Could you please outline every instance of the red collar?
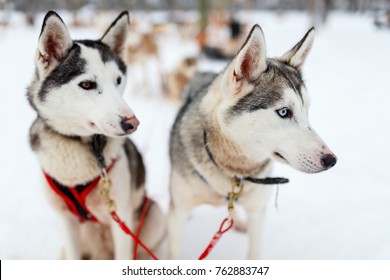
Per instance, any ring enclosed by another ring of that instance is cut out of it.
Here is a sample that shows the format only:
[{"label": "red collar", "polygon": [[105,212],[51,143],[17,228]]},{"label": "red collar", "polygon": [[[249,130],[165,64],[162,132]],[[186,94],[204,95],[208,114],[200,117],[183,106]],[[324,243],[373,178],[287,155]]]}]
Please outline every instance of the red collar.
[{"label": "red collar", "polygon": [[[49,185],[54,192],[62,198],[68,207],[71,212],[79,218],[80,222],[90,221],[93,222],[98,222],[97,218],[90,212],[86,205],[86,198],[89,193],[97,186],[100,180],[101,176],[97,177],[91,181],[85,184],[81,184],[73,186],[65,186],[60,183],[52,177],[50,176],[43,170],[44,175]],[[115,158],[107,169],[107,173],[111,170],[116,162]]]}]

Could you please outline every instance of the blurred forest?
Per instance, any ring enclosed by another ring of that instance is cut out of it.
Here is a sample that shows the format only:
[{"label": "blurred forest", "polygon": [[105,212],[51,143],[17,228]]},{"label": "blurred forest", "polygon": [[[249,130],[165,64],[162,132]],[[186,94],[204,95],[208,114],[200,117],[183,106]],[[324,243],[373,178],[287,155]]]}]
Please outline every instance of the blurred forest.
[{"label": "blurred forest", "polygon": [[125,8],[130,10],[134,9],[149,10],[196,9],[200,2],[206,2],[210,7],[217,8],[222,8],[234,10],[237,9],[266,9],[289,10],[300,10],[324,6],[328,9],[339,9],[355,11],[364,11],[368,10],[389,8],[390,4],[389,0],[297,0],[214,0],[204,1],[200,0],[196,1],[178,0],[147,0],[143,1],[131,0],[112,0],[108,1],[100,0],[71,0],[67,1],[55,0],[0,0],[1,6],[9,5],[18,10],[27,12],[32,11],[41,11],[51,9],[61,9],[76,10],[88,5],[92,5],[99,9],[121,9]]},{"label": "blurred forest", "polygon": [[112,0],[108,1],[100,0],[68,0],[64,1],[56,0],[0,0],[0,6],[3,10],[8,7],[17,10],[28,12],[33,12],[44,11],[50,9],[61,9],[76,10],[89,5],[98,9],[127,9],[131,10],[135,9],[144,10],[166,10],[189,9],[197,9],[203,1],[208,6],[212,8],[222,8],[231,10],[244,9],[257,9],[288,10],[321,9],[338,9],[356,11],[363,11],[379,9],[386,9],[390,8],[390,0],[207,0],[138,0]]},{"label": "blurred forest", "polygon": [[318,26],[325,22],[330,11],[337,10],[356,12],[373,12],[376,18],[374,23],[378,26],[390,26],[390,0],[141,0],[112,0],[108,1],[100,0],[67,0],[63,1],[57,0],[0,0],[0,26],[7,26],[10,18],[13,11],[19,11],[25,13],[27,23],[33,26],[37,13],[44,12],[50,10],[67,10],[73,13],[74,17],[87,13],[91,17],[91,13],[112,10],[167,11],[198,10],[200,15],[200,26],[202,31],[206,25],[206,13],[213,10],[230,12],[228,13],[234,13],[240,10],[271,10],[280,13],[293,10],[300,11],[305,11],[309,13],[312,19],[312,24]]}]

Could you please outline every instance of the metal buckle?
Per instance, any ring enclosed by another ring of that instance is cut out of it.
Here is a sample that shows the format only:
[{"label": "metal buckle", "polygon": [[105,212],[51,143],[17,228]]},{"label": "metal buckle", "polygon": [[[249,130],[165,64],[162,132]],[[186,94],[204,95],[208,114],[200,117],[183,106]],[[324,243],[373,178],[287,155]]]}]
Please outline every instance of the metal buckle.
[{"label": "metal buckle", "polygon": [[229,218],[234,210],[234,203],[237,198],[242,194],[244,187],[244,181],[242,178],[238,178],[236,177],[232,179],[232,185],[231,192],[228,193],[229,200],[228,204]]},{"label": "metal buckle", "polygon": [[102,174],[100,179],[99,182],[100,193],[103,197],[104,198],[107,209],[111,212],[116,211],[116,205],[114,201],[114,200],[111,199],[110,195],[110,191],[112,184],[111,178],[110,180],[107,173],[107,171],[104,167],[102,170]]}]

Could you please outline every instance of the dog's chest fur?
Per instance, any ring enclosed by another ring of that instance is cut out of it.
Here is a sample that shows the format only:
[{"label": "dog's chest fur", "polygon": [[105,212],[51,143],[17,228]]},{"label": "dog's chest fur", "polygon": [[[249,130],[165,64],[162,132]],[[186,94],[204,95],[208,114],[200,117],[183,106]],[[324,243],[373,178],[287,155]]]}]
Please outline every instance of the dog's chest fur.
[{"label": "dog's chest fur", "polygon": [[[61,135],[51,129],[38,117],[30,129],[30,143],[37,156],[42,169],[48,174],[62,184],[67,186],[71,186],[88,183],[100,175],[100,171],[97,164],[97,161],[90,147],[90,139],[74,138]],[[111,139],[109,139],[103,153],[107,165],[109,165],[113,159],[117,159],[123,146],[124,139]]]}]

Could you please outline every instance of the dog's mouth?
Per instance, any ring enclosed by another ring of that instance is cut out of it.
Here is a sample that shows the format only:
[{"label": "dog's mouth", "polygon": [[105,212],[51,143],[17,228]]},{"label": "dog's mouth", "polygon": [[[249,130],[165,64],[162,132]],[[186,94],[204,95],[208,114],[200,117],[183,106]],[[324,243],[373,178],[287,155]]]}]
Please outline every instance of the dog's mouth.
[{"label": "dog's mouth", "polygon": [[273,152],[274,156],[288,163],[288,161],[278,152],[274,152],[274,154]]}]

